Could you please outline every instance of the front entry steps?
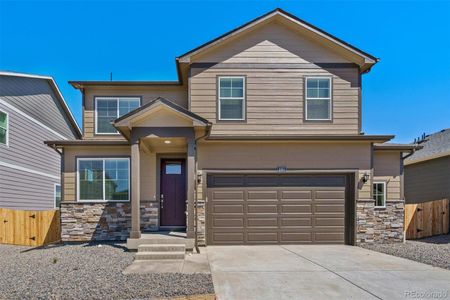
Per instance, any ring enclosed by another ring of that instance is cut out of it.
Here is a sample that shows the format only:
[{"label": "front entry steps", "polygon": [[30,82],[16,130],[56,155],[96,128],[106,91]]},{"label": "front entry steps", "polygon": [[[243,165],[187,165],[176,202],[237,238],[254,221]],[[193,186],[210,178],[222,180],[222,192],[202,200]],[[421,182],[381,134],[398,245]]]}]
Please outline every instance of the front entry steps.
[{"label": "front entry steps", "polygon": [[181,243],[175,244],[165,243],[170,241],[162,241],[163,243],[157,243],[155,240],[155,243],[149,244],[142,244],[138,246],[138,251],[135,256],[135,260],[161,260],[165,259],[176,260],[184,260],[186,251],[186,245]]}]

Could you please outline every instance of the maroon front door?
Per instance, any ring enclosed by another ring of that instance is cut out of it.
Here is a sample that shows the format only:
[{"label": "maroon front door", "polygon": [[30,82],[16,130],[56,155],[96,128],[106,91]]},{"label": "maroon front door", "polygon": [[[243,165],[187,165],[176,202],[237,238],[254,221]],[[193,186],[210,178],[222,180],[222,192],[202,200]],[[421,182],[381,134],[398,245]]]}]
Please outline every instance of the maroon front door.
[{"label": "maroon front door", "polygon": [[161,193],[160,198],[160,226],[186,226],[186,202],[187,198],[186,191],[185,160],[183,159],[163,159],[161,162],[161,184],[160,189]]}]

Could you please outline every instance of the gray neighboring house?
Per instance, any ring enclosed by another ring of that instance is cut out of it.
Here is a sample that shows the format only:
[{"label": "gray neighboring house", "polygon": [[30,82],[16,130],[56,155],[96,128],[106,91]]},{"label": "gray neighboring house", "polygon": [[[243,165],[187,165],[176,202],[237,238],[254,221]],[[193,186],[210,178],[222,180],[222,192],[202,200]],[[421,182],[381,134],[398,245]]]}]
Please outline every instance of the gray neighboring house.
[{"label": "gray neighboring house", "polygon": [[419,203],[447,198],[450,198],[450,127],[438,132],[428,135],[419,143],[423,148],[418,150],[404,161],[405,169],[405,199],[406,203]]},{"label": "gray neighboring house", "polygon": [[44,144],[44,140],[53,139],[73,140],[81,137],[81,132],[61,93],[52,77],[11,72],[0,71],[0,207],[25,210],[43,210],[57,208],[59,204],[61,187],[61,155]]}]

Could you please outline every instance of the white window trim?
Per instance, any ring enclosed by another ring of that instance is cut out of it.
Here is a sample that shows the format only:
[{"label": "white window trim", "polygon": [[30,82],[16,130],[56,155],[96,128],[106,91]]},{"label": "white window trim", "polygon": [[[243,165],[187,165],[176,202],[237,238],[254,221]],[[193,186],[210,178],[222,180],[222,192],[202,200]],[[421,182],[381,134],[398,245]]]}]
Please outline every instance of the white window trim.
[{"label": "white window trim", "polygon": [[118,132],[115,128],[116,132],[114,133],[109,133],[99,132],[98,129],[98,114],[97,110],[98,106],[97,104],[98,100],[106,100],[111,101],[115,100],[117,104],[117,118],[119,118],[119,103],[121,99],[126,100],[138,100],[139,102],[139,106],[141,106],[141,98],[139,97],[107,97],[99,96],[101,97],[96,97],[94,98],[95,106],[95,113],[94,111],[95,117],[95,134],[98,135],[120,135],[119,130]]},{"label": "white window trim", "polygon": [[[246,80],[245,76],[219,76],[218,79],[217,84],[218,114],[218,119],[221,121],[242,121],[246,119],[246,87]],[[242,79],[243,81],[243,97],[221,97],[220,94],[220,80],[223,79]],[[232,118],[234,119],[228,118],[222,118],[221,113],[221,99],[229,100],[232,99],[237,99],[242,100],[242,118]]]},{"label": "white window trim", "polygon": [[387,186],[385,181],[374,181],[372,185],[372,193],[374,193],[373,186],[373,185],[378,184],[382,184],[383,186],[384,206],[377,206],[376,203],[376,199],[374,199],[375,201],[375,208],[386,208],[387,194]]},{"label": "white window trim", "polygon": [[[332,98],[333,92],[332,81],[332,77],[326,76],[309,76],[305,77],[305,85],[304,89],[305,97],[305,120],[310,121],[331,121],[332,119]],[[329,79],[329,83],[330,89],[329,97],[325,98],[308,98],[307,93],[307,84],[309,79]],[[308,116],[308,109],[307,111],[308,106],[307,104],[308,100],[329,100],[329,117],[325,119],[309,119]]]},{"label": "white window trim", "polygon": [[0,142],[0,146],[5,147],[9,147],[9,128],[10,118],[9,113],[3,110],[0,110],[0,112],[6,114],[6,142],[5,144],[1,143]]},{"label": "white window trim", "polygon": [[[88,203],[94,203],[117,202],[130,202],[131,191],[130,184],[131,186],[130,165],[130,157],[105,157],[107,158],[99,157],[85,157],[83,158],[77,158],[77,182],[76,180],[77,188],[77,202]],[[105,190],[105,160],[127,160],[128,168],[128,200],[105,200],[105,195],[106,197]],[[94,199],[84,200],[80,199],[80,185],[79,162],[82,161],[91,161],[93,160],[99,160],[103,161],[103,186],[102,184],[103,192],[103,199]]]},{"label": "white window trim", "polygon": [[[59,209],[59,208],[56,204],[56,189],[58,185],[61,189],[61,184],[57,183],[54,183],[54,207],[55,209]],[[60,196],[62,201],[62,188],[61,190],[61,194]]]}]

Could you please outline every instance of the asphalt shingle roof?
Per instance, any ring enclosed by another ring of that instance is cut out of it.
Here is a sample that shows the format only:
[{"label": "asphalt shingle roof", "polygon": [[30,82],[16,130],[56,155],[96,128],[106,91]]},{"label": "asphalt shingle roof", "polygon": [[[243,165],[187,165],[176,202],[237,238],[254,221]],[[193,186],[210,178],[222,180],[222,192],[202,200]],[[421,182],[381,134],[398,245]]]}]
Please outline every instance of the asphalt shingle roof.
[{"label": "asphalt shingle roof", "polygon": [[424,147],[417,151],[412,155],[405,160],[406,163],[409,162],[411,163],[417,161],[421,161],[441,156],[450,155],[450,128],[447,128],[435,133],[425,136],[425,140],[418,144]]}]

